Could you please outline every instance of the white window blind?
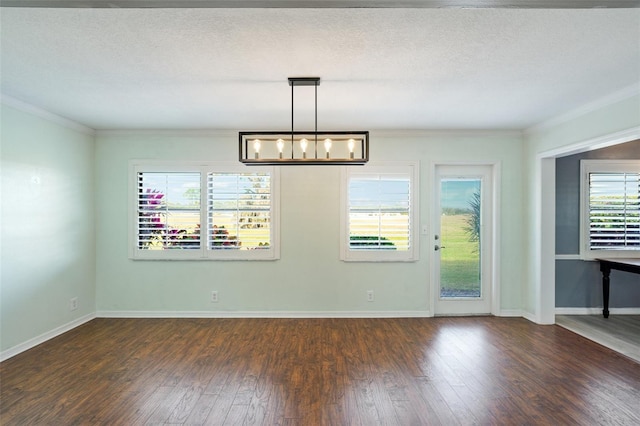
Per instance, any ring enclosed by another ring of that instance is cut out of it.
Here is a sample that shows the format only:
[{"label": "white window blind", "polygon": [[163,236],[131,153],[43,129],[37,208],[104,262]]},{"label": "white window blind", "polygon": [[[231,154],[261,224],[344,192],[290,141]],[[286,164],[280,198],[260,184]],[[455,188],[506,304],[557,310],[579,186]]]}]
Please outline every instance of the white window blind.
[{"label": "white window blind", "polygon": [[589,250],[640,250],[640,174],[623,172],[591,172],[589,176]]},{"label": "white window blind", "polygon": [[137,172],[137,249],[142,250],[167,250],[200,249],[200,173],[162,172]]},{"label": "white window blind", "polygon": [[380,162],[367,164],[362,168],[346,167],[342,169],[341,202],[342,215],[340,225],[341,233],[340,252],[341,260],[359,262],[404,262],[417,260],[419,252],[415,226],[418,216],[418,186],[419,168],[417,162]]},{"label": "white window blind", "polygon": [[223,250],[227,249],[248,250],[269,249],[272,244],[271,238],[272,224],[272,207],[271,173],[208,173],[208,223],[210,234],[208,246],[209,250]]},{"label": "white window blind", "polygon": [[410,208],[411,202],[410,179],[407,174],[377,174],[366,176],[352,176],[349,180],[349,248],[353,250],[394,250],[405,251],[409,250],[411,244],[410,225]]},{"label": "white window blind", "polygon": [[140,260],[279,260],[279,204],[278,200],[279,172],[275,167],[261,167],[258,173],[248,173],[246,166],[225,162],[187,162],[134,160],[130,162],[129,258]]}]

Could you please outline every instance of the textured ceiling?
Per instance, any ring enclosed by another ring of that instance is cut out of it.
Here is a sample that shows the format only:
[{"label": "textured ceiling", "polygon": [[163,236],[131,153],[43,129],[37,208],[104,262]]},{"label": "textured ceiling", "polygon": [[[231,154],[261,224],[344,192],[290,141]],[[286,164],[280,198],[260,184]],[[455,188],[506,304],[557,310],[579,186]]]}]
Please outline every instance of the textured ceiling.
[{"label": "textured ceiling", "polygon": [[[91,9],[1,8],[1,93],[96,129],[218,129],[251,130],[288,129],[290,125],[290,87],[286,84],[289,76],[321,76],[318,92],[318,122],[321,129],[523,129],[607,96],[635,89],[640,83],[640,9],[307,9]],[[313,88],[296,88],[296,129],[312,127]]]},{"label": "textured ceiling", "polygon": [[615,8],[619,7],[628,8],[640,6],[640,1],[636,0],[2,0],[3,6],[20,7],[87,7],[112,8],[131,7],[135,8],[144,7],[180,7],[185,8],[189,7],[258,8],[264,7],[293,8],[308,7],[312,8],[359,7],[373,7],[396,8],[400,7],[423,8],[444,8],[448,7],[459,8],[494,8],[498,7],[521,8]]}]

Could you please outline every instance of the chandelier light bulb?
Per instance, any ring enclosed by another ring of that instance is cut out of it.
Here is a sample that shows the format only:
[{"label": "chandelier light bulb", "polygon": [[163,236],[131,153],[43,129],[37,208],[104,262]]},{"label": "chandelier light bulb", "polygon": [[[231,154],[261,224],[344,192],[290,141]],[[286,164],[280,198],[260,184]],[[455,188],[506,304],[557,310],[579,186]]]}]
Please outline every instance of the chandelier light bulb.
[{"label": "chandelier light bulb", "polygon": [[302,138],[300,142],[300,144],[303,154],[303,158],[306,158],[306,151],[308,144],[308,142],[306,138]]},{"label": "chandelier light bulb", "polygon": [[326,158],[329,158],[329,152],[331,148],[332,144],[332,140],[328,138],[324,140],[324,145],[326,152]]},{"label": "chandelier light bulb", "polygon": [[280,138],[281,139],[278,139],[276,144],[279,152],[279,158],[281,159],[283,158],[283,154],[284,140]]},{"label": "chandelier light bulb", "polygon": [[259,139],[255,139],[253,145],[255,153],[255,159],[258,159],[259,157],[259,152],[261,145],[261,143]]},{"label": "chandelier light bulb", "polygon": [[354,154],[355,140],[351,138],[348,142],[348,147],[350,154],[350,158],[352,159],[354,158]]}]

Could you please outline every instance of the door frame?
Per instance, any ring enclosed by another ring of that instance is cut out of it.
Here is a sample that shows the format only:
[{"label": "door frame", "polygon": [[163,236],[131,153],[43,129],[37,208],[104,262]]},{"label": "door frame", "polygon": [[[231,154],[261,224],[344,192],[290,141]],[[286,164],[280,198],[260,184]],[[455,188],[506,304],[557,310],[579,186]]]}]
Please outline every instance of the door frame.
[{"label": "door frame", "polygon": [[556,286],[555,273],[555,263],[556,259],[555,248],[556,231],[555,226],[555,198],[556,194],[555,173],[556,158],[608,147],[640,139],[640,125],[630,128],[544,151],[535,154],[533,171],[531,175],[533,184],[532,225],[536,227],[535,231],[531,234],[532,259],[530,264],[533,272],[530,283],[533,300],[530,307],[525,304],[523,308],[523,317],[538,324],[555,324],[555,290]]},{"label": "door frame", "polygon": [[438,184],[436,172],[437,166],[485,166],[491,168],[491,204],[492,214],[490,219],[491,227],[491,240],[489,248],[491,259],[490,265],[491,270],[489,286],[491,290],[490,305],[490,313],[497,317],[500,313],[500,230],[501,212],[500,208],[501,176],[501,161],[490,162],[430,161],[429,182],[428,188],[431,192],[429,212],[430,216],[430,231],[427,237],[429,242],[427,246],[429,251],[429,275],[428,292],[430,296],[429,305],[429,316],[435,316],[435,300],[439,297],[438,278],[436,274],[436,256],[434,248],[434,237],[438,231],[435,226],[437,221],[435,216],[439,214],[436,210],[438,192],[434,186]]}]

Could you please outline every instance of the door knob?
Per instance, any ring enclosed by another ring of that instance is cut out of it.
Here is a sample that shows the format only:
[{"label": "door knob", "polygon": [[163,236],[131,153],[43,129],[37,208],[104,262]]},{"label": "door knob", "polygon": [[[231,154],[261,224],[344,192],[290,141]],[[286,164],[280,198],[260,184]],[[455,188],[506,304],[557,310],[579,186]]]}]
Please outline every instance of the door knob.
[{"label": "door knob", "polygon": [[435,251],[439,251],[438,250],[446,248],[447,247],[435,245],[434,248]]}]

